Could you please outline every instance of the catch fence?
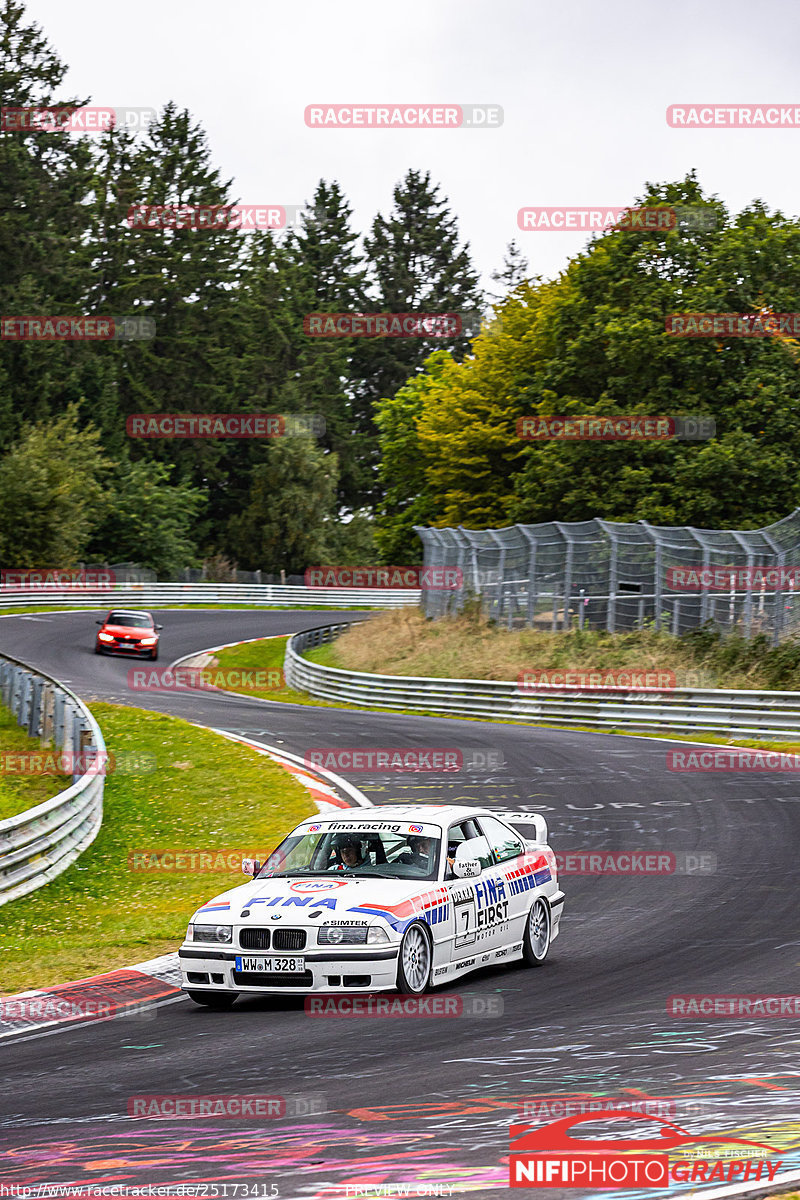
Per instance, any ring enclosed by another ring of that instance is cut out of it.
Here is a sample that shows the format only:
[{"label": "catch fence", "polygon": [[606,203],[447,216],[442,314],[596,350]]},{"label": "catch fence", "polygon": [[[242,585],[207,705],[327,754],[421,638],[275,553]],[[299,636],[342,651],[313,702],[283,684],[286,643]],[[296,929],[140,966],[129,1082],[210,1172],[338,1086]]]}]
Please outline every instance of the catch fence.
[{"label": "catch fence", "polygon": [[426,591],[421,598],[427,615],[434,618],[461,611],[470,596],[480,596],[486,614],[509,628],[528,626],[556,631],[577,627],[620,632],[650,625],[677,635],[710,623],[725,633],[737,631],[747,639],[764,632],[774,644],[798,632],[800,621],[800,512],[799,508],[786,518],[759,530],[709,530],[685,526],[655,526],[646,521],[619,523],[597,519],[581,522],[553,522],[491,530],[414,527],[423,542],[425,566],[458,568],[462,585],[449,591]]}]

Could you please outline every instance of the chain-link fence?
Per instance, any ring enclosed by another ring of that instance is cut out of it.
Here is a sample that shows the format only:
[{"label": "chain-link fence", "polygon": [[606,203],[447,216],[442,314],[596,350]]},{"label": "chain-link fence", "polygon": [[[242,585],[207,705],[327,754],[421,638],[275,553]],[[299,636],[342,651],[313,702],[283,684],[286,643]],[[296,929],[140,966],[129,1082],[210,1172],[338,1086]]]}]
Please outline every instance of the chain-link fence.
[{"label": "chain-link fence", "polygon": [[423,591],[426,614],[433,617],[459,612],[470,595],[481,596],[486,614],[509,628],[524,626],[554,630],[588,627],[616,632],[651,626],[677,635],[710,622],[727,632],[735,630],[748,638],[764,631],[775,643],[797,632],[800,619],[800,512],[798,508],[789,517],[759,530],[715,530],[651,525],[647,522],[618,523],[597,519],[581,522],[553,522],[480,531],[415,527],[424,547],[424,566],[452,568],[451,588]]}]

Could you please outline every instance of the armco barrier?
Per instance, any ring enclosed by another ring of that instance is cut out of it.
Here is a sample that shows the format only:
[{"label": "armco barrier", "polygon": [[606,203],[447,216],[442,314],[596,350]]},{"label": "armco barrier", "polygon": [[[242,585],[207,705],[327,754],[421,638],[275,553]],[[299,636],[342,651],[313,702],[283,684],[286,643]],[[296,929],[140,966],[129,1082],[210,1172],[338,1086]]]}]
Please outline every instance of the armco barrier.
[{"label": "armco barrier", "polygon": [[302,586],[271,584],[155,583],[127,583],[101,588],[90,589],[79,586],[64,586],[57,588],[0,588],[0,609],[44,605],[51,607],[76,607],[107,608],[125,606],[149,609],[179,604],[235,604],[289,607],[399,607],[420,604],[420,590],[356,588],[313,588]]},{"label": "armco barrier", "polygon": [[708,732],[745,737],[762,736],[785,738],[800,736],[800,693],[697,689],[643,694],[637,691],[608,697],[587,690],[567,698],[545,689],[535,692],[510,681],[488,681],[392,676],[363,673],[322,666],[302,657],[303,650],[335,639],[347,625],[321,627],[296,634],[287,642],[284,671],[288,685],[318,698],[379,708],[432,712],[455,716],[499,718],[503,720],[588,728],[640,731]]},{"label": "armco barrier", "polygon": [[[75,777],[71,786],[50,799],[27,811],[0,822],[0,905],[19,898],[49,882],[68,867],[91,843],[99,831],[102,819],[104,776],[103,771]],[[98,725],[88,710],[72,692],[54,679],[3,654],[0,658],[0,699],[30,736],[41,738],[44,743],[54,742],[60,751],[105,759],[105,743]]]}]

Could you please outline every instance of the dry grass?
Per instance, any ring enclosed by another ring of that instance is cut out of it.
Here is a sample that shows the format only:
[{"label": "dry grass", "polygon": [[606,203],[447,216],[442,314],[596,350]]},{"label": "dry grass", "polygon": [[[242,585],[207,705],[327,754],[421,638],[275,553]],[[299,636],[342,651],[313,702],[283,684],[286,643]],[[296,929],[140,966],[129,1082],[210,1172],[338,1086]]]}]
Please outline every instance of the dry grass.
[{"label": "dry grass", "polygon": [[539,669],[602,670],[625,668],[640,671],[673,671],[679,687],[755,686],[745,682],[720,684],[713,672],[698,666],[691,648],[671,635],[648,630],[615,635],[592,631],[546,632],[530,629],[507,631],[471,615],[429,622],[417,609],[398,609],[381,614],[347,632],[336,642],[328,662],[347,669],[387,674],[495,680],[515,680],[521,672]]}]

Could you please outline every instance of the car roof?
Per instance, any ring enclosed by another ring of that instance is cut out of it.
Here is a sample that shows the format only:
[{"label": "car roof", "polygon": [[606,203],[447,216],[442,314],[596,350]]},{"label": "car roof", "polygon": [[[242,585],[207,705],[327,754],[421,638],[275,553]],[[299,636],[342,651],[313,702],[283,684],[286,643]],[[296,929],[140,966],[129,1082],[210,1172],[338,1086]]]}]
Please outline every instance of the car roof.
[{"label": "car roof", "polygon": [[377,821],[422,821],[443,826],[448,825],[454,821],[476,816],[493,815],[489,809],[460,805],[375,805],[374,807],[342,810],[308,818],[302,824],[309,822],[342,822],[355,823],[362,822],[373,824]]},{"label": "car roof", "polygon": [[113,608],[109,610],[109,615],[114,614],[120,616],[143,616],[152,619],[152,614],[144,610],[129,610],[117,608]]}]

